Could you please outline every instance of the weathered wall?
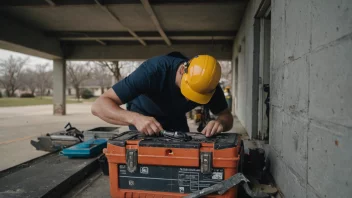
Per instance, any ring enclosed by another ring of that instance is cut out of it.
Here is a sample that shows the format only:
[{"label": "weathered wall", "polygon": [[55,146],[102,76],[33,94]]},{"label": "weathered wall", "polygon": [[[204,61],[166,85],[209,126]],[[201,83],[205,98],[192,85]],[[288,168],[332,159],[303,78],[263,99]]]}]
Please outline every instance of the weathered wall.
[{"label": "weathered wall", "polygon": [[[253,74],[253,29],[254,19],[253,17],[260,4],[259,0],[255,1],[250,1],[247,6],[246,11],[241,24],[240,29],[236,36],[233,47],[233,66],[235,66],[235,58],[238,57],[238,91],[237,89],[238,97],[238,107],[237,109],[233,106],[235,113],[247,131],[250,136],[252,133],[252,112],[252,98]],[[233,68],[233,79],[235,78],[235,71]],[[232,85],[233,89],[236,86]],[[236,81],[233,80],[233,84]],[[235,90],[231,91],[234,93]]]},{"label": "weathered wall", "polygon": [[[312,197],[316,198],[335,197],[352,197],[352,106],[350,102],[352,98],[352,1],[348,0],[331,1],[327,0],[271,0],[271,50],[270,79],[271,97],[270,128],[270,151],[269,155],[272,163],[271,171],[280,189],[286,197]],[[245,63],[240,65],[239,80],[239,106],[236,113],[246,128],[250,132],[248,109],[251,104],[248,94],[252,82],[251,73],[253,66],[253,41],[253,17],[259,0],[250,2],[239,33],[236,39],[234,47],[234,58],[240,55],[238,51],[239,41],[246,37]]]}]

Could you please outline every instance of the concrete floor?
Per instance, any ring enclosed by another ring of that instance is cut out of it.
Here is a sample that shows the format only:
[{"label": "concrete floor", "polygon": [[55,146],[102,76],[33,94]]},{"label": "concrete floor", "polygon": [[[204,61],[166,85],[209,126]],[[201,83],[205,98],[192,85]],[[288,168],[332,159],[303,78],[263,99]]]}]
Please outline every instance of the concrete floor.
[{"label": "concrete floor", "polygon": [[[75,127],[80,130],[85,130],[101,126],[113,126],[92,115],[90,112],[91,103],[86,103],[82,104],[67,104],[67,116],[56,116],[52,115],[52,105],[29,106],[25,107],[10,107],[0,108],[0,157],[1,161],[0,166],[0,171],[40,156],[46,154],[46,152],[38,151],[30,144],[30,140],[32,139],[36,140],[36,137],[45,134],[63,130],[65,125],[69,122]],[[246,134],[244,129],[237,119],[235,118],[234,127],[231,131],[242,134]],[[190,120],[189,125],[191,131],[196,131],[196,127]],[[127,127],[121,127],[120,131],[127,130]]]}]

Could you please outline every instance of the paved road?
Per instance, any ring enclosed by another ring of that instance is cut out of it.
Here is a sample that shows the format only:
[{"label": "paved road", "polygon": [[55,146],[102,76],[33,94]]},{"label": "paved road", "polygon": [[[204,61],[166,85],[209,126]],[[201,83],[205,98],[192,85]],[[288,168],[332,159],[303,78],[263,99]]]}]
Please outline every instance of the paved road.
[{"label": "paved road", "polygon": [[56,116],[52,115],[53,105],[28,106],[24,107],[8,107],[0,108],[0,170],[3,170],[18,164],[42,155],[47,152],[36,151],[34,147],[30,145],[30,140],[34,139],[38,136],[44,134],[58,131],[63,129],[65,125],[69,122],[75,127],[81,130],[85,130],[99,126],[111,126],[90,113],[90,108],[91,104],[87,103],[88,104],[67,104],[67,116]]}]

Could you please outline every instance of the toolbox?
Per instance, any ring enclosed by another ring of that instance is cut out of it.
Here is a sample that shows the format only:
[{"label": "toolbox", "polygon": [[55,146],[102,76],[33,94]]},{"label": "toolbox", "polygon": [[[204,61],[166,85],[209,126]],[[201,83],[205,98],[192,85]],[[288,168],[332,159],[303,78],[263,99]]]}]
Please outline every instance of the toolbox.
[{"label": "toolbox", "polygon": [[94,157],[102,153],[103,149],[106,148],[107,144],[107,140],[105,139],[94,139],[94,138],[78,144],[77,144],[68,148],[63,149],[60,153],[63,155],[68,157],[69,158],[85,158]]},{"label": "toolbox", "polygon": [[[240,137],[234,133],[222,133],[214,137],[208,138],[202,134],[190,132],[186,133],[187,139],[181,139],[163,136],[147,136],[137,131],[127,131],[116,136],[108,140],[107,146],[104,150],[109,166],[110,193],[113,198],[138,197],[169,198],[181,198],[188,194],[211,186],[229,178],[237,173],[240,155]],[[233,187],[222,195],[216,194],[205,196],[209,198],[233,198],[237,196],[237,188]]]}]

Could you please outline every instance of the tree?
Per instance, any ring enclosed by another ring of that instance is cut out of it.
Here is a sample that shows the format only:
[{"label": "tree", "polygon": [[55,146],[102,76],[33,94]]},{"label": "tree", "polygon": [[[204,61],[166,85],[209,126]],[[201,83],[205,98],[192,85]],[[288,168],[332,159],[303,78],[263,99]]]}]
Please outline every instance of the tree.
[{"label": "tree", "polygon": [[88,79],[92,76],[92,68],[89,62],[85,63],[76,63],[68,62],[67,65],[67,79],[69,83],[73,86],[76,91],[76,97],[79,101],[80,97],[80,87],[81,83]]},{"label": "tree", "polygon": [[111,61],[113,62],[107,61],[100,61],[96,62],[97,64],[98,65],[101,67],[107,68],[113,75],[117,83],[121,78],[120,68],[119,65],[119,61]]},{"label": "tree", "polygon": [[36,67],[36,86],[39,90],[41,98],[42,98],[43,95],[45,95],[46,90],[49,88],[52,83],[50,81],[52,80],[51,76],[52,72],[47,71],[47,67],[50,65],[47,63],[45,64],[37,64]]},{"label": "tree", "polygon": [[115,61],[111,62],[107,61],[100,61],[96,62],[99,66],[107,68],[112,73],[115,78],[115,82],[117,82],[119,81],[130,74],[132,72],[143,62],[141,61]]},{"label": "tree", "polygon": [[220,80],[223,84],[223,86],[231,86],[232,82],[232,63],[229,61],[219,61],[219,63],[221,66],[222,71],[221,80]]},{"label": "tree", "polygon": [[48,70],[47,72],[48,80],[47,87],[48,91],[47,89],[47,94],[45,95],[49,95],[50,93],[50,89],[54,88],[53,87],[53,70],[51,69],[52,70]]},{"label": "tree", "polygon": [[104,87],[112,86],[111,85],[111,77],[110,73],[107,68],[100,65],[95,65],[93,70],[94,75],[93,76],[94,78],[98,83],[101,89],[101,94],[105,93],[104,92]]},{"label": "tree", "polygon": [[6,91],[7,96],[12,97],[13,97],[15,92],[21,85],[22,84],[20,80],[21,79],[23,67],[28,63],[29,57],[25,58],[21,58],[21,57],[16,58],[11,55],[7,60],[0,60],[0,82],[5,89]]},{"label": "tree", "polygon": [[137,68],[142,64],[142,61],[120,61],[120,71],[122,78],[123,78],[129,75],[130,74]]},{"label": "tree", "polygon": [[31,92],[31,93],[33,96],[37,87],[37,76],[36,71],[33,70],[29,68],[27,68],[22,74],[21,80],[23,88],[28,88]]}]

